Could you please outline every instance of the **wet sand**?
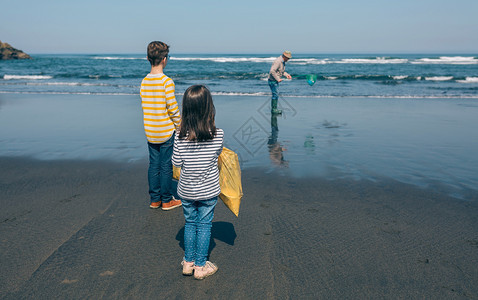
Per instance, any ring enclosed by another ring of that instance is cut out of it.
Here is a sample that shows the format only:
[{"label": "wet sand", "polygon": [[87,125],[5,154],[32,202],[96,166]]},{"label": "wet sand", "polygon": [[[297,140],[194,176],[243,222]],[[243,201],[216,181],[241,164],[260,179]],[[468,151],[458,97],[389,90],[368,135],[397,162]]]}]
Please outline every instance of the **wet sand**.
[{"label": "wet sand", "polygon": [[144,160],[133,163],[118,163],[103,161],[58,160],[50,161],[2,157],[0,161],[0,241],[0,299],[78,299],[82,298],[129,299],[311,299],[381,299],[385,298],[418,299],[478,299],[478,195],[472,191],[467,202],[450,197],[439,189],[421,188],[388,179],[372,180],[327,179],[310,177],[296,178],[258,168],[250,168],[243,171],[244,197],[238,219],[220,202],[214,220],[210,259],[219,265],[219,273],[201,282],[181,275],[183,217],[180,208],[167,212],[149,209],[146,176],[147,164]]}]

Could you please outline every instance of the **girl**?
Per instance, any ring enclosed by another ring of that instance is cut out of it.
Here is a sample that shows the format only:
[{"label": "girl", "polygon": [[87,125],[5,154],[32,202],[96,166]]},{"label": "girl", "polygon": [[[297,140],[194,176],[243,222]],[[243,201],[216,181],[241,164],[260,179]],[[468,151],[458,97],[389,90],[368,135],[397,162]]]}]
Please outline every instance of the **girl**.
[{"label": "girl", "polygon": [[176,135],[174,143],[172,161],[175,166],[181,168],[178,190],[178,194],[182,201],[185,223],[184,241],[185,247],[185,254],[182,262],[183,270],[183,275],[193,275],[197,279],[202,279],[215,273],[219,268],[207,259],[211,234],[212,222],[214,211],[220,191],[219,180],[218,159],[223,147],[223,130],[215,127],[215,109],[210,91],[204,85],[195,85],[188,88],[184,94],[182,105],[182,118],[180,128]]}]

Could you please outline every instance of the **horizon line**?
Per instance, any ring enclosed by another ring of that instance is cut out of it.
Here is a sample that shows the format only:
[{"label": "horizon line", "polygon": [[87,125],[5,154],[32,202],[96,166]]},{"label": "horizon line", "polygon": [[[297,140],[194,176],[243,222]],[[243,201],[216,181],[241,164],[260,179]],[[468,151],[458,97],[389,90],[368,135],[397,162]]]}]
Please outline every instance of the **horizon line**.
[{"label": "horizon line", "polygon": [[[416,54],[459,54],[478,55],[478,51],[474,52],[458,51],[454,52],[450,51],[442,51],[444,52],[436,51],[431,52],[413,51],[403,51],[393,52],[379,51],[375,52],[371,51],[356,51],[358,52],[347,51],[339,52],[341,51],[321,52],[301,52],[291,52],[297,55],[324,55],[333,54],[337,55],[346,54],[361,54],[365,55],[370,54],[386,54],[390,55],[397,54],[407,54],[411,55]],[[119,53],[111,52],[30,52],[29,55],[146,55],[146,53],[128,52]],[[211,55],[215,54],[234,55],[279,55],[281,54],[280,50],[279,52],[204,52],[170,52],[170,54],[187,55]]]}]

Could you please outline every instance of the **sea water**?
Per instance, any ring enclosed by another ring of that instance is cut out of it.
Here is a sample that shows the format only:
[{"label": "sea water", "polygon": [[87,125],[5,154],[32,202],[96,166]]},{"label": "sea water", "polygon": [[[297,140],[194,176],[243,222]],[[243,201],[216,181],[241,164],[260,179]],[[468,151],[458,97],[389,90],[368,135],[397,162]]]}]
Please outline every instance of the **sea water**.
[{"label": "sea water", "polygon": [[[471,98],[478,98],[478,55],[428,54],[399,54],[395,55],[375,54],[368,55],[334,54],[311,55],[307,54],[294,54],[293,58],[286,63],[286,71],[292,75],[294,79],[283,81],[280,86],[280,92],[283,97],[291,96],[308,97],[382,97]],[[0,61],[0,92],[27,93],[100,94],[119,94],[134,95],[138,94],[141,80],[148,73],[150,66],[144,54],[126,55],[93,55],[33,55],[33,60],[18,60]],[[177,94],[181,95],[191,84],[206,84],[215,95],[269,95],[270,91],[267,82],[270,66],[278,54],[244,55],[206,54],[178,54],[172,53],[165,72],[175,81]],[[311,86],[307,82],[307,75],[317,75],[317,82]]]}]

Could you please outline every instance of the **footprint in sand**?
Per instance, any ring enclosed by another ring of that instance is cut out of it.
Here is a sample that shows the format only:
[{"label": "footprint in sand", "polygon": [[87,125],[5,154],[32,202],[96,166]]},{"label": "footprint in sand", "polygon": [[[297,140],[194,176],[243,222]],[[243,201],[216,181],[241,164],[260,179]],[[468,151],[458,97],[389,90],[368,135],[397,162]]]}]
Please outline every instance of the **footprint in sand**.
[{"label": "footprint in sand", "polygon": [[65,284],[71,284],[75,283],[79,281],[78,279],[68,280],[70,279],[65,279],[60,283]]},{"label": "footprint in sand", "polygon": [[100,276],[110,276],[114,275],[114,272],[110,271],[106,271],[102,273],[101,272]]}]

